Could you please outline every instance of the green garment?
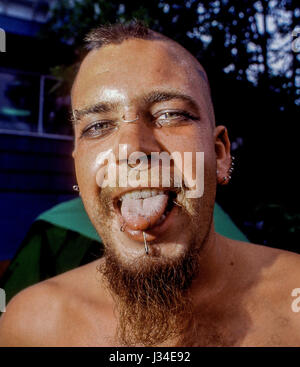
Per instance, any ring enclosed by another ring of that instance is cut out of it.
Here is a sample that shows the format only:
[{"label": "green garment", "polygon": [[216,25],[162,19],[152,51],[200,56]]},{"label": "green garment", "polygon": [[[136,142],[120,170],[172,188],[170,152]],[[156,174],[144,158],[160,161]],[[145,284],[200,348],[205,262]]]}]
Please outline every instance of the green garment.
[{"label": "green garment", "polygon": [[[60,204],[41,214],[32,225],[27,235],[0,283],[0,287],[6,290],[7,301],[23,289],[38,282],[92,261],[100,257],[103,252],[103,246],[100,238],[91,223],[84,209],[81,199],[77,198]],[[214,213],[215,228],[217,232],[227,237],[243,241],[247,241],[247,239],[243,234],[234,224],[226,213],[216,203]]]}]

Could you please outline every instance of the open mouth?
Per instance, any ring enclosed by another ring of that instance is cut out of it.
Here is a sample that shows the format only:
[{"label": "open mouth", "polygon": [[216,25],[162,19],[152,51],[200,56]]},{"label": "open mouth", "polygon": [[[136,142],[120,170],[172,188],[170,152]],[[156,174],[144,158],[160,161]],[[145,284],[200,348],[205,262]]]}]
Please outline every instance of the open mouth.
[{"label": "open mouth", "polygon": [[115,199],[114,206],[118,214],[121,224],[120,230],[126,232],[136,239],[142,241],[143,239],[142,232],[147,233],[147,237],[151,242],[151,238],[164,229],[164,225],[176,207],[176,200],[178,191],[172,190],[165,190],[148,188],[146,189],[136,189],[121,195]]}]

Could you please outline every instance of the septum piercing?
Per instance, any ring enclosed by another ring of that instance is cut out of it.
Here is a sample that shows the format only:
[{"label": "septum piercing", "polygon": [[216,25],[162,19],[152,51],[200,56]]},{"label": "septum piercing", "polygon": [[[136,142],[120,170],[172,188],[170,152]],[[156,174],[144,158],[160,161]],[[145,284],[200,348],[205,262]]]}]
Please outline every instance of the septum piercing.
[{"label": "septum piercing", "polygon": [[135,119],[131,120],[125,120],[125,115],[122,116],[123,121],[121,122],[127,123],[131,123],[137,121],[139,118],[138,114]]},{"label": "septum piercing", "polygon": [[149,250],[148,245],[146,239],[146,235],[144,231],[143,232],[143,236],[144,242],[145,252],[148,256]]}]

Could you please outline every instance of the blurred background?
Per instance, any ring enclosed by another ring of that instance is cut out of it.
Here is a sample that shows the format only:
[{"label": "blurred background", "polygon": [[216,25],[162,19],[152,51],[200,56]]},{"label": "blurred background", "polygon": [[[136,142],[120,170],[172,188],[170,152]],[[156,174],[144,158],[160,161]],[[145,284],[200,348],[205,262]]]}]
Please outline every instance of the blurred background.
[{"label": "blurred background", "polygon": [[70,87],[82,53],[81,48],[83,36],[92,28],[104,23],[130,20],[134,17],[143,21],[152,28],[178,41],[200,60],[207,71],[211,84],[217,123],[227,125],[232,145],[232,154],[236,157],[235,168],[230,185],[218,189],[217,201],[251,242],[300,252],[299,229],[299,157],[298,153],[299,135],[295,130],[299,124],[300,89],[300,10],[295,1],[267,0],[165,1],[63,0],[0,0],[0,26],[1,30],[0,75],[0,225],[1,230],[0,261],[11,259],[17,251],[32,223],[39,214],[56,204],[75,197],[72,187],[75,182],[73,163],[71,153],[73,145],[72,130],[69,120]]}]

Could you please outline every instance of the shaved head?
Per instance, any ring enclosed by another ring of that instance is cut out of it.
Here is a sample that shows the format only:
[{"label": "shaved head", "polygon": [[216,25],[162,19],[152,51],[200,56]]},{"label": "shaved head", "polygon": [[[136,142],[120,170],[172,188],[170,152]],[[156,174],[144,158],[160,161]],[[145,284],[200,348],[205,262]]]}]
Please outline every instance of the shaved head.
[{"label": "shaved head", "polygon": [[[165,36],[146,27],[138,22],[133,22],[128,24],[118,24],[99,27],[93,30],[85,37],[86,47],[88,53],[84,59],[77,74],[72,87],[71,96],[73,97],[73,92],[76,87],[78,77],[82,69],[90,66],[90,60],[94,60],[96,55],[101,55],[105,48],[115,49],[121,46],[129,45],[131,41],[135,40],[139,43],[149,44],[149,48],[159,46],[167,56],[184,69],[194,71],[194,81],[196,84],[198,79],[202,87],[205,97],[210,117],[211,125],[215,127],[215,120],[210,87],[207,75],[203,67],[195,57],[187,50],[175,41]],[[101,70],[102,73],[109,73],[109,65]]]}]

